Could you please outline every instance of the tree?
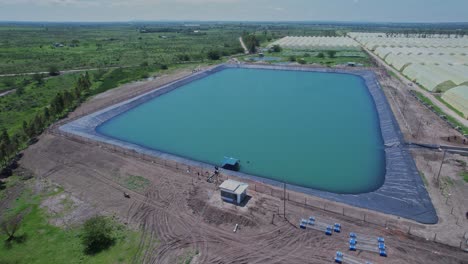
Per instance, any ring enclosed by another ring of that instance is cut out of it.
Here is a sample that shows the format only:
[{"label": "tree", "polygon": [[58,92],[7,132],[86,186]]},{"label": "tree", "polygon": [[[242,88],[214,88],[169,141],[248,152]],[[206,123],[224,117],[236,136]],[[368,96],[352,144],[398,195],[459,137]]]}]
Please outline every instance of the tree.
[{"label": "tree", "polygon": [[112,221],[108,218],[103,216],[96,216],[87,220],[84,224],[83,232],[82,237],[82,242],[85,247],[86,253],[90,254],[94,254],[99,252],[110,247],[115,241],[114,232],[114,225]]},{"label": "tree", "polygon": [[319,52],[317,55],[317,58],[324,58],[325,56],[323,52]]},{"label": "tree", "polygon": [[17,95],[21,95],[24,94],[24,87],[22,86],[18,86],[20,87],[16,88],[16,93]]},{"label": "tree", "polygon": [[255,53],[258,46],[260,46],[260,42],[259,41],[254,34],[250,34],[243,37],[244,41],[244,42],[247,48],[250,53]]},{"label": "tree", "polygon": [[289,56],[288,60],[291,62],[295,62],[296,61],[296,57],[292,55],[293,56]]},{"label": "tree", "polygon": [[73,47],[77,47],[79,45],[80,41],[76,39],[73,39],[71,42]]},{"label": "tree", "polygon": [[30,136],[30,132],[29,129],[27,122],[23,120],[22,127],[23,131],[25,135]]},{"label": "tree", "polygon": [[273,52],[281,52],[282,50],[281,46],[279,45],[273,45],[271,49]]},{"label": "tree", "polygon": [[58,66],[53,65],[49,67],[49,75],[52,76],[56,76],[60,75],[60,72],[58,68],[56,67]]},{"label": "tree", "polygon": [[46,122],[50,120],[50,116],[49,107],[45,107],[44,110],[44,118]]},{"label": "tree", "polygon": [[219,51],[215,50],[210,50],[207,54],[208,59],[213,60],[219,60],[221,56],[220,55]]},{"label": "tree", "polygon": [[33,76],[33,80],[37,82],[37,84],[41,85],[42,83],[43,85],[43,76],[40,74],[34,74]]},{"label": "tree", "polygon": [[333,50],[329,50],[328,52],[327,50],[327,54],[329,58],[335,58],[336,56],[336,54],[337,52]]},{"label": "tree", "polygon": [[18,214],[14,216],[9,218],[3,219],[0,225],[1,230],[7,237],[6,242],[10,242],[16,239],[16,233],[18,230],[22,222],[23,218],[22,214]]},{"label": "tree", "polygon": [[10,142],[10,138],[6,129],[7,128],[3,128],[2,131],[2,133],[0,137],[0,142],[2,143],[9,144]]},{"label": "tree", "polygon": [[4,86],[8,88],[12,88],[16,85],[15,84],[14,80],[10,79],[5,79],[3,82]]}]

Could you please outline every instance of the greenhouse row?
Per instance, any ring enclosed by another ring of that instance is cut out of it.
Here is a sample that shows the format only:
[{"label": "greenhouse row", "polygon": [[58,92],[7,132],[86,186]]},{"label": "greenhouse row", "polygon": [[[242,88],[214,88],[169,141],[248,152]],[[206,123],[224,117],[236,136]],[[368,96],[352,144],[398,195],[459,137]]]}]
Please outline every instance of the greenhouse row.
[{"label": "greenhouse row", "polygon": [[464,118],[468,119],[468,86],[459,86],[449,90],[449,91],[443,94],[442,99],[446,102],[451,105],[459,111],[461,112],[464,117]]},{"label": "greenhouse row", "polygon": [[447,37],[443,38],[439,37],[416,37],[412,36],[406,37],[389,37],[384,33],[376,33],[372,36],[365,36],[357,35],[350,33],[350,34],[355,40],[368,49],[374,51],[380,47],[403,48],[411,48],[415,47],[424,48],[468,48],[468,37]]},{"label": "greenhouse row", "polygon": [[391,53],[386,56],[384,60],[388,64],[392,66],[399,71],[403,71],[405,67],[411,64],[446,65],[463,65],[468,66],[468,56],[462,55],[418,55],[408,54],[410,55],[402,54],[397,54]]},{"label": "greenhouse row", "polygon": [[298,37],[288,36],[276,41],[269,46],[278,45],[283,48],[292,49],[306,50],[310,49],[341,50],[349,50],[360,49],[360,44],[348,37]]},{"label": "greenhouse row", "polygon": [[454,66],[448,65],[432,65],[412,64],[403,69],[403,74],[409,78],[409,79],[418,83],[428,90],[434,92],[443,92],[460,85],[468,84],[468,67],[463,65]]},{"label": "greenhouse row", "polygon": [[347,35],[354,39],[357,38],[395,38],[409,37],[414,38],[440,38],[444,39],[449,38],[464,38],[468,37],[468,36],[455,34],[449,34],[451,35],[443,34],[426,34],[422,32],[418,33],[388,33],[380,32],[376,33],[364,32],[351,32]]},{"label": "greenhouse row", "polygon": [[379,47],[375,49],[374,53],[380,57],[384,59],[387,55],[392,54],[400,55],[398,54],[407,55],[468,55],[468,48],[432,48],[410,47],[412,48],[406,47]]},{"label": "greenhouse row", "polygon": [[348,35],[352,38],[384,60],[390,66],[399,71],[409,79],[417,83],[426,89],[432,92],[443,92],[442,99],[460,112],[466,118],[468,118],[468,37],[456,35],[425,35],[422,37],[415,35],[411,35],[405,36],[401,34],[385,33],[349,33]]}]

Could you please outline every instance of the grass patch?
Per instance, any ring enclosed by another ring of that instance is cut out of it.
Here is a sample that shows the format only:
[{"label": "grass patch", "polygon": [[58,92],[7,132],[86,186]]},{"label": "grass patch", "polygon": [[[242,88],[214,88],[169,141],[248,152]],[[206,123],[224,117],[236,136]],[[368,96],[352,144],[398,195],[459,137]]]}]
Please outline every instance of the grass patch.
[{"label": "grass patch", "polygon": [[125,180],[124,182],[125,186],[126,187],[131,190],[137,191],[141,191],[145,189],[150,183],[151,182],[147,179],[141,176],[133,175],[129,175]]},{"label": "grass patch", "polygon": [[428,181],[425,175],[422,171],[419,171],[419,173],[423,181],[425,186],[426,186],[430,185],[428,183]]},{"label": "grass patch", "polygon": [[[303,50],[284,49],[280,52],[266,53],[265,56],[268,57],[277,57],[281,59],[278,61],[290,62],[293,57],[296,61],[303,60],[307,64],[319,64],[327,66],[331,66],[347,64],[348,62],[352,62],[366,66],[371,66],[371,60],[365,52],[357,50],[347,50],[336,51],[336,54],[334,58],[328,56],[327,51],[323,50]],[[317,56],[321,53],[323,53],[323,57]]]},{"label": "grass patch", "polygon": [[178,257],[177,262],[179,264],[190,264],[195,256],[199,254],[198,250],[191,250],[180,256]]},{"label": "grass patch", "polygon": [[388,70],[387,73],[391,76],[399,80],[400,78],[399,77],[394,71]]},{"label": "grass patch", "polygon": [[84,253],[84,247],[81,241],[81,236],[82,232],[81,227],[73,227],[66,230],[50,225],[47,220],[49,216],[39,207],[41,201],[44,197],[57,194],[57,191],[52,192],[44,195],[32,195],[31,190],[26,190],[7,213],[11,214],[20,212],[24,213],[24,218],[21,226],[17,233],[18,235],[23,237],[22,242],[14,242],[9,246],[3,243],[5,239],[5,235],[0,235],[0,263],[130,263],[137,251],[140,234],[129,230],[121,225],[117,225],[117,236],[116,243],[109,249],[94,255],[88,255]]},{"label": "grass patch", "polygon": [[460,177],[462,177],[465,182],[468,182],[468,172],[466,171],[460,173]]},{"label": "grass patch", "polygon": [[437,99],[458,115],[463,118],[464,118],[464,117],[463,113],[458,110],[444,100],[443,100],[441,96],[435,96],[436,100]]}]

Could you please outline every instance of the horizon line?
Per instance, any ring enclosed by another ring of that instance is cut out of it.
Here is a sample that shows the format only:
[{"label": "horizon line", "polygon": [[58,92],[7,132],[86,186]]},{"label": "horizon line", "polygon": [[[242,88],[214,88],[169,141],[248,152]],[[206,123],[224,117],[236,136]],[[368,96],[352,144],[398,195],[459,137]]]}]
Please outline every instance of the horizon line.
[{"label": "horizon line", "polygon": [[344,21],[334,20],[275,20],[277,21],[269,20],[189,20],[191,19],[185,20],[180,19],[172,20],[145,20],[133,19],[135,20],[97,21],[89,20],[85,21],[67,20],[60,21],[42,20],[0,20],[0,23],[150,23],[173,22],[184,23],[190,22],[211,23],[215,22],[228,23],[272,23],[335,23],[350,24],[354,23],[359,24],[467,24],[468,26],[468,21],[444,21],[436,22],[424,21],[412,22],[404,21],[400,22],[390,21],[350,21],[342,20]]}]

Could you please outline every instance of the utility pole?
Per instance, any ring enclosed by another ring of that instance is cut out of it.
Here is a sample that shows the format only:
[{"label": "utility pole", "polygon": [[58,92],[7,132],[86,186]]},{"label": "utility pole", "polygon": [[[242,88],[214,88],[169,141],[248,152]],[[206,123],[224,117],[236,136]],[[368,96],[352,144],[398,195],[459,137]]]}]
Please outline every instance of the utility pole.
[{"label": "utility pole", "polygon": [[287,183],[283,182],[283,187],[284,185],[283,191],[284,189],[283,196],[283,213],[285,220],[286,218],[286,184]]},{"label": "utility pole", "polygon": [[440,184],[440,175],[443,164],[445,159],[446,151],[447,150],[443,149],[443,156],[440,166],[437,177],[437,182],[439,186]]}]

